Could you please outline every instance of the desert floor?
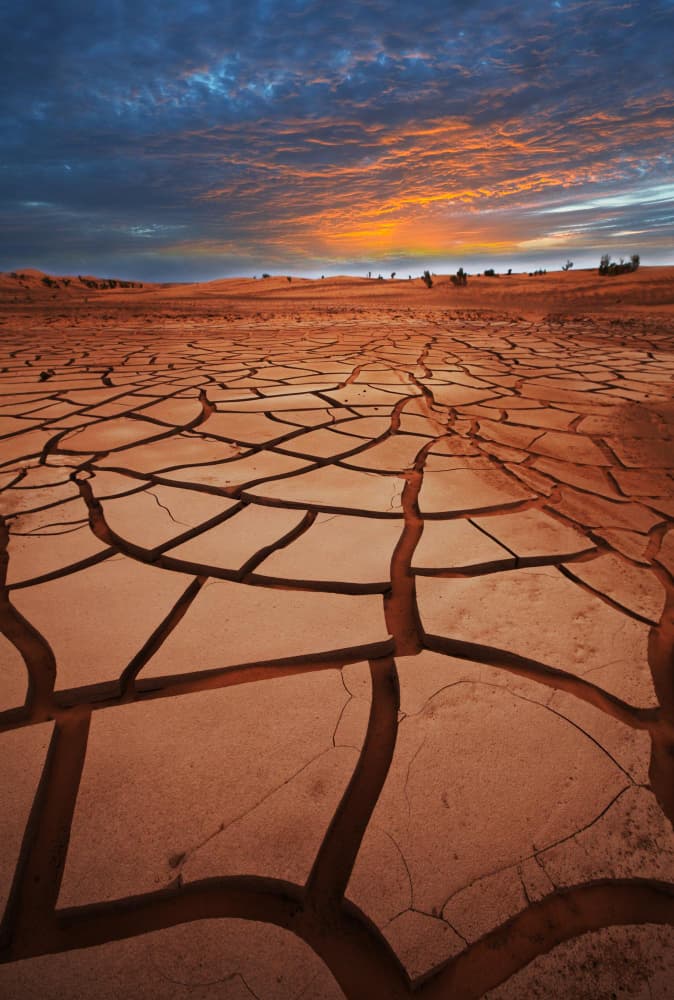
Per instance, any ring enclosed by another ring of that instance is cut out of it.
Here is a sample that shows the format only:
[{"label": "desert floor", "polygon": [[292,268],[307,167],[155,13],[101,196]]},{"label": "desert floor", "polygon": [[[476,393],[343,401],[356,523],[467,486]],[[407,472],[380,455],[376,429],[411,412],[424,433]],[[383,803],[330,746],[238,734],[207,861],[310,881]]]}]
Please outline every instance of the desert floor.
[{"label": "desert floor", "polygon": [[131,289],[91,289],[76,279],[50,287],[39,275],[0,279],[0,542],[3,553],[0,628],[0,995],[8,1000],[155,998],[171,1000],[462,998],[672,998],[674,963],[674,269],[642,269],[634,275],[604,279],[589,273],[472,280],[460,291],[447,282],[266,279]]}]

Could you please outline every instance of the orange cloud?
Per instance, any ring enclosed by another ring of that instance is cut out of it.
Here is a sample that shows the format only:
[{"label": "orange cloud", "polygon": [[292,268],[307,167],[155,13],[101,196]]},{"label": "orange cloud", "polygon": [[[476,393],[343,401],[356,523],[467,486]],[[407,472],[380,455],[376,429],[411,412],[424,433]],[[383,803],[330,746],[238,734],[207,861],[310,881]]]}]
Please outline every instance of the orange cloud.
[{"label": "orange cloud", "polygon": [[554,248],[581,237],[547,232],[545,220],[535,218],[542,199],[563,201],[568,191],[618,181],[643,168],[645,145],[650,137],[659,153],[669,125],[664,99],[651,109],[639,105],[630,113],[599,111],[562,124],[542,114],[534,118],[517,117],[480,126],[464,118],[448,117],[397,126],[361,123],[351,119],[289,120],[281,123],[251,122],[235,131],[228,126],[180,137],[172,155],[181,155],[183,140],[211,163],[210,173],[222,170],[223,180],[194,196],[211,207],[214,227],[224,222],[239,255],[266,250],[309,258],[346,259],[383,256],[435,256],[458,253]]}]

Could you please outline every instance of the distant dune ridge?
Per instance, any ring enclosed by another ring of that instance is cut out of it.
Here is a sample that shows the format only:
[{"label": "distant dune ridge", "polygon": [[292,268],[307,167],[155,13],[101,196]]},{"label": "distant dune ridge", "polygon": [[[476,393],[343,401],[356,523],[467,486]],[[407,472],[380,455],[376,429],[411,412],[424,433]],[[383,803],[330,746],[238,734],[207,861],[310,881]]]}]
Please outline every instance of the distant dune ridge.
[{"label": "distant dune ridge", "polygon": [[569,312],[612,311],[622,314],[628,309],[668,312],[674,309],[674,266],[641,267],[636,273],[607,277],[599,275],[597,269],[562,270],[532,275],[526,273],[498,274],[496,278],[482,275],[469,275],[467,286],[459,287],[452,283],[450,275],[434,275],[432,289],[426,286],[421,276],[390,279],[344,276],[309,279],[284,274],[267,277],[236,277],[196,283],[156,283],[87,275],[52,275],[30,267],[0,273],[0,307],[29,306],[56,300],[60,306],[76,305],[86,300],[89,305],[123,303],[137,308],[141,302],[164,300],[172,304],[212,300],[235,302],[243,308],[273,301],[274,307],[281,310],[307,304],[314,300],[324,306],[331,302],[341,305],[377,300],[383,305],[431,308],[481,308],[536,313],[560,310]]}]

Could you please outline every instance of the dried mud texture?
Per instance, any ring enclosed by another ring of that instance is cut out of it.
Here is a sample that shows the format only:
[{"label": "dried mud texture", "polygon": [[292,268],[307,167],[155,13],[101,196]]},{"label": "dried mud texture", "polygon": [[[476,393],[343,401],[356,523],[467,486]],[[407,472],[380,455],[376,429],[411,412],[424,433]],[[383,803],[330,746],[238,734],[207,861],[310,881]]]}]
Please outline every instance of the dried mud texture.
[{"label": "dried mud texture", "polygon": [[40,312],[1,323],[0,480],[1,603],[0,674],[0,994],[11,998],[100,996],[270,998],[525,998],[551,995],[670,998],[674,959],[674,338],[666,319],[524,318],[496,314],[293,301],[285,312],[180,309],[105,312]]}]

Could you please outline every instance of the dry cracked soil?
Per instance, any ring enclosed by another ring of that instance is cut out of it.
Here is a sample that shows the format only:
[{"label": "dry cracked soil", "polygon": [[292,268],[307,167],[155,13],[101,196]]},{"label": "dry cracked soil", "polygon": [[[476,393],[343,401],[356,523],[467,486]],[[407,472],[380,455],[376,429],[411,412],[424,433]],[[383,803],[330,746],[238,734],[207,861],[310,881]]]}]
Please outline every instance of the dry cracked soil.
[{"label": "dry cracked soil", "polygon": [[0,727],[0,995],[14,1000],[98,997],[299,1000],[402,998],[672,998],[674,991],[674,326],[663,318],[561,317],[348,304],[197,312],[45,309],[4,317],[0,329],[1,630]]}]

